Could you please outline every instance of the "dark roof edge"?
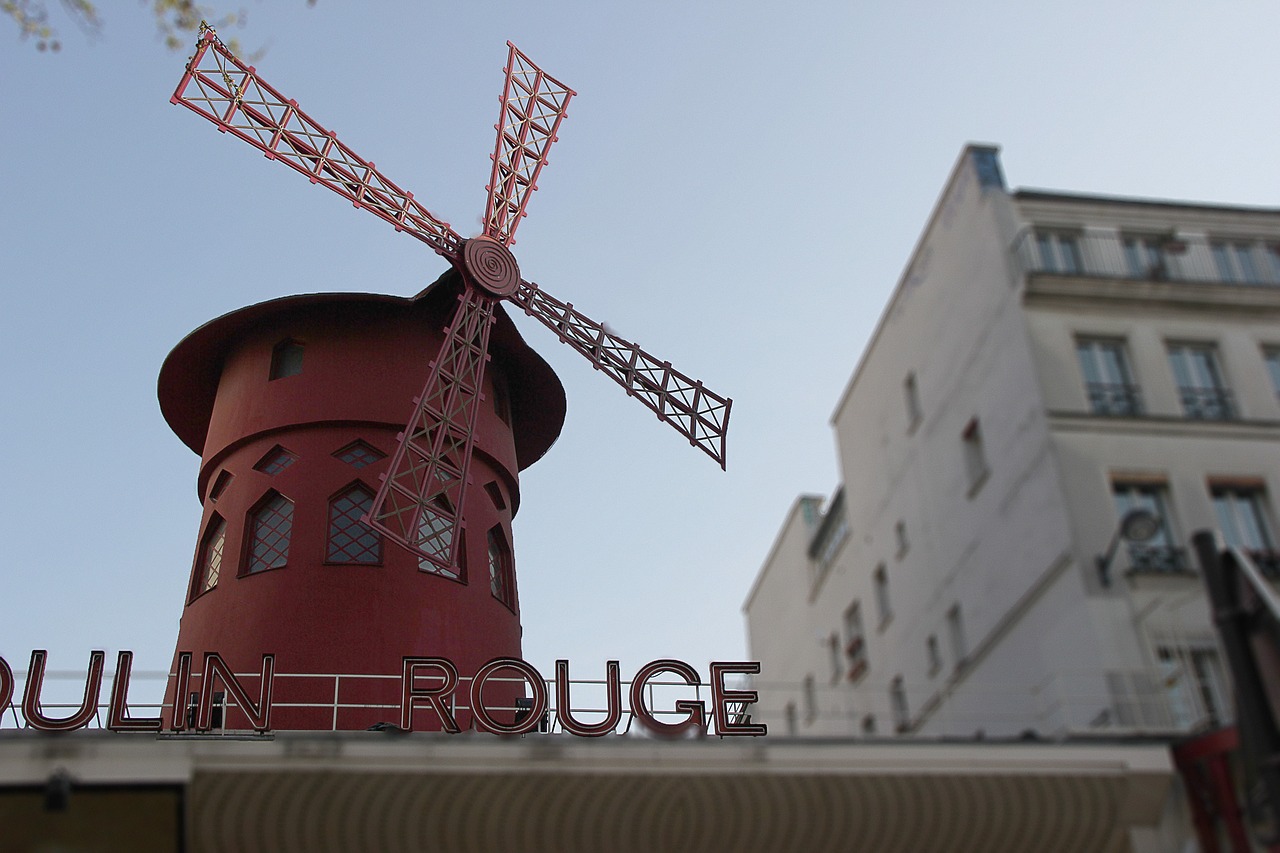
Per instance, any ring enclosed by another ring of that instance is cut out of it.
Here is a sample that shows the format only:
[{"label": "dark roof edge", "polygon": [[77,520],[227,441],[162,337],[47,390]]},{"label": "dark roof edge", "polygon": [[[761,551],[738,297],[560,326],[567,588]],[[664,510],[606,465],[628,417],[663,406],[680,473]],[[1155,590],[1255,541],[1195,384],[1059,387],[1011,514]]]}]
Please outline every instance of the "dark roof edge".
[{"label": "dark roof edge", "polygon": [[1032,200],[1116,204],[1150,207],[1171,207],[1213,211],[1237,211],[1241,212],[1280,215],[1280,207],[1267,207],[1236,204],[1216,203],[1104,195],[1048,190],[1018,188],[1010,193],[1013,198],[1019,200]]}]

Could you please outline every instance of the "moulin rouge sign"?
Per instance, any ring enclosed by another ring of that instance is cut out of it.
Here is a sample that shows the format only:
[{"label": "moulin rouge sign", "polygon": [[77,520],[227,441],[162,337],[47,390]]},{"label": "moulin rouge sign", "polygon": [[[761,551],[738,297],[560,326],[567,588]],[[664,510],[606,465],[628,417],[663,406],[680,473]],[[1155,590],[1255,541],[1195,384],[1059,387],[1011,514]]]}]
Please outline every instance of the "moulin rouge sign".
[{"label": "moulin rouge sign", "polygon": [[[399,728],[408,732],[414,729],[415,714],[433,713],[446,733],[461,732],[451,702],[460,697],[469,703],[474,729],[501,735],[521,735],[537,728],[551,705],[546,681],[535,667],[519,658],[495,658],[480,668],[465,689],[454,662],[442,657],[404,657],[401,679]],[[766,725],[739,721],[730,706],[744,706],[758,701],[757,691],[727,688],[725,678],[732,674],[759,674],[759,662],[712,662],[710,668],[711,709],[701,700],[676,700],[674,713],[684,717],[675,723],[658,718],[672,713],[651,709],[646,693],[659,674],[674,675],[690,687],[702,686],[697,670],[683,661],[659,658],[638,670],[629,687],[630,712],[645,728],[661,736],[677,736],[692,730],[706,732],[712,721],[718,736],[761,736],[767,733]],[[270,731],[275,664],[273,655],[263,655],[258,694],[255,698],[217,653],[206,653],[193,717],[174,713],[169,730],[207,732],[213,727],[216,683],[221,683],[257,732]],[[40,699],[46,669],[47,651],[33,650],[20,706],[29,728],[50,732],[69,732],[88,726],[97,716],[105,659],[104,651],[91,651],[82,706],[69,716],[55,718],[45,714]],[[569,661],[556,661],[555,716],[564,732],[583,737],[598,737],[614,732],[623,717],[619,662],[607,662],[605,683],[608,699],[604,719],[587,723],[574,718],[570,702]],[[162,732],[165,721],[160,717],[135,717],[129,712],[127,695],[134,653],[120,650],[111,691],[105,728],[117,732]],[[527,710],[511,723],[499,720],[485,701],[484,687],[501,673],[513,673],[530,688]],[[0,717],[11,705],[17,684],[12,669],[0,656]],[[176,696],[187,696],[193,677],[193,656],[190,652],[178,655]]]}]

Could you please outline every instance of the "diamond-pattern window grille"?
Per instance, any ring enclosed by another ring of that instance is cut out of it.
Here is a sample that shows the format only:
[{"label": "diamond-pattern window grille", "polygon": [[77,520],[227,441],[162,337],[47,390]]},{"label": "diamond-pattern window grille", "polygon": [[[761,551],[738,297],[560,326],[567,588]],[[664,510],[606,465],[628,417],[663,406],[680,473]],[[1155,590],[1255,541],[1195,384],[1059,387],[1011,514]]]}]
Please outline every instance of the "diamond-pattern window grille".
[{"label": "diamond-pattern window grille", "polygon": [[278,474],[296,461],[297,457],[289,451],[278,445],[270,451],[254,466],[255,470],[271,475]]},{"label": "diamond-pattern window grille", "polygon": [[329,512],[328,540],[326,561],[333,563],[364,564],[380,564],[382,560],[382,538],[373,530],[361,522],[360,518],[371,510],[374,493],[359,485],[354,485],[331,502]]},{"label": "diamond-pattern window grille", "polygon": [[218,582],[224,554],[227,525],[225,520],[216,516],[205,539],[201,557],[201,578],[197,592],[199,594],[214,588]]},{"label": "diamond-pattern window grille", "polygon": [[352,466],[358,470],[385,458],[385,455],[362,441],[356,441],[334,454],[337,459]]},{"label": "diamond-pattern window grille", "polygon": [[277,493],[271,493],[268,498],[260,503],[250,514],[249,522],[250,538],[246,571],[250,573],[286,566],[292,527],[293,503]]},{"label": "diamond-pattern window grille", "polygon": [[[444,559],[447,554],[452,541],[452,530],[447,513],[447,504],[443,498],[438,498],[436,504],[442,505],[439,513],[427,508],[422,509],[419,521],[419,547],[431,547],[433,553]],[[465,534],[459,529],[459,544],[457,558],[453,567],[446,569],[425,558],[419,558],[419,567],[421,571],[432,573],[465,584],[467,575]]]},{"label": "diamond-pattern window grille", "polygon": [[488,533],[488,562],[492,595],[514,610],[513,580],[511,568],[511,552],[500,525],[490,529]]}]

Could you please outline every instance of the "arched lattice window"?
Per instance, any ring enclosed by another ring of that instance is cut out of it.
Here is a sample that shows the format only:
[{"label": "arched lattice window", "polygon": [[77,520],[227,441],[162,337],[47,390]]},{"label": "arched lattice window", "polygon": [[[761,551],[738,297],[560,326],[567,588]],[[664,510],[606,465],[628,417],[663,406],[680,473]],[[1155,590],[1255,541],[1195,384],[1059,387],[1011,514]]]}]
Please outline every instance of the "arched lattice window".
[{"label": "arched lattice window", "polygon": [[419,567],[421,571],[432,573],[463,583],[467,583],[466,540],[460,525],[455,528],[448,523],[452,515],[452,508],[447,498],[441,494],[428,506],[421,510],[418,522],[418,546],[442,560],[448,555],[452,542],[453,532],[457,529],[459,540],[455,564],[447,569],[424,557],[419,559]]},{"label": "arched lattice window", "polygon": [[278,493],[271,491],[250,511],[246,528],[248,532],[248,541],[246,549],[245,573],[253,573],[286,565],[292,529],[293,503]]},{"label": "arched lattice window", "polygon": [[214,513],[202,542],[199,555],[197,583],[194,592],[196,596],[214,588],[218,582],[224,555],[227,527],[226,520]]},{"label": "arched lattice window", "polygon": [[501,526],[497,525],[488,531],[487,542],[491,590],[492,594],[510,608],[514,610],[514,575],[512,569],[512,552]]},{"label": "arched lattice window", "polygon": [[357,564],[380,564],[382,560],[382,539],[375,531],[360,521],[361,516],[369,512],[373,501],[373,492],[356,482],[330,501],[326,561],[332,563]]}]

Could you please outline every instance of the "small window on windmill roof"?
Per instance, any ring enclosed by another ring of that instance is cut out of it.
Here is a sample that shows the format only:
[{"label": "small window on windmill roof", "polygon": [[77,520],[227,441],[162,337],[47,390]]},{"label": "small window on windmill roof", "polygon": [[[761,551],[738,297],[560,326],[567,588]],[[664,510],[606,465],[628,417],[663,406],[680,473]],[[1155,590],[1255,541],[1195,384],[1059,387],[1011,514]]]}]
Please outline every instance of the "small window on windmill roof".
[{"label": "small window on windmill roof", "polygon": [[291,452],[279,445],[277,445],[259,460],[259,462],[253,467],[258,471],[271,475],[278,474],[296,461],[297,457]]},{"label": "small window on windmill roof", "polygon": [[210,489],[208,497],[211,502],[216,502],[233,478],[232,474],[225,469],[220,471]]},{"label": "small window on windmill roof", "polygon": [[301,374],[303,366],[304,344],[290,338],[286,338],[275,345],[272,356],[269,379],[274,380]]},{"label": "small window on windmill roof", "polygon": [[385,458],[385,454],[377,450],[361,440],[357,440],[337,451],[333,454],[337,459],[350,465],[357,469],[365,467]]}]

